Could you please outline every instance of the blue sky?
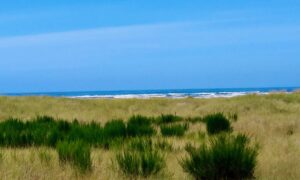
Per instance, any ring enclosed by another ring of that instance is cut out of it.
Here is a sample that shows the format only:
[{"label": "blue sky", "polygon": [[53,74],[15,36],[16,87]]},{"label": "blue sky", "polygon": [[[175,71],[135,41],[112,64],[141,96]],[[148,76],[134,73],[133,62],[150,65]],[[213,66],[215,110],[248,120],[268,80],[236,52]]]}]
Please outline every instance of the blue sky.
[{"label": "blue sky", "polygon": [[243,1],[237,0],[223,1],[219,0],[203,1],[196,0],[182,1],[166,0],[162,1],[136,0],[89,0],[83,1],[59,0],[45,1],[31,0],[13,0],[0,3],[0,93],[13,92],[77,91],[84,90],[162,89],[246,87],[265,87],[300,86],[300,1],[294,0],[261,0]]}]

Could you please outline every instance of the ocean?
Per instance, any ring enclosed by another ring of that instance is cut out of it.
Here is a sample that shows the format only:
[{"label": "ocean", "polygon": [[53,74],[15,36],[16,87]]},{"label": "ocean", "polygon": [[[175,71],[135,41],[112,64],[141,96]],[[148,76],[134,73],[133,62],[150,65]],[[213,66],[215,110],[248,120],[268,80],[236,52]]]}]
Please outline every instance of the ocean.
[{"label": "ocean", "polygon": [[130,90],[108,91],[90,91],[68,92],[50,92],[28,93],[14,93],[0,94],[6,96],[46,96],[57,97],[76,98],[80,98],[84,99],[91,98],[103,98],[109,99],[132,98],[139,98],[143,99],[152,98],[185,98],[189,97],[198,98],[215,98],[222,97],[227,98],[246,95],[249,94],[268,94],[272,92],[279,91],[290,93],[300,88],[292,87],[274,87],[272,88],[227,88],[205,89],[176,89],[154,90]]}]

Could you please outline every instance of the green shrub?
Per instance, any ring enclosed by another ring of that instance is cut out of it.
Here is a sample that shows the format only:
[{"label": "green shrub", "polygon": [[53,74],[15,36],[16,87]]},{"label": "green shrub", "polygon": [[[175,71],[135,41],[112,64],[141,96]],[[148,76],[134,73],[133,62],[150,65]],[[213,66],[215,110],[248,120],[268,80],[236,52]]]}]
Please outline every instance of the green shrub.
[{"label": "green shrub", "polygon": [[142,151],[134,151],[126,150],[128,151],[124,151],[121,153],[117,154],[116,159],[120,169],[125,175],[130,176],[137,176],[148,177],[152,175],[154,175],[158,173],[164,168],[165,164],[164,156],[160,153],[157,151],[152,150]]},{"label": "green shrub", "polygon": [[140,153],[140,156],[141,160],[140,165],[141,173],[140,173],[143,177],[147,177],[151,175],[154,175],[158,173],[164,168],[165,164],[164,158],[162,154],[158,151],[157,150],[153,150],[151,151],[147,151]]},{"label": "green shrub", "polygon": [[164,115],[162,114],[161,116],[157,118],[158,120],[156,121],[160,124],[163,124],[174,123],[182,120],[182,118],[178,116],[172,114],[168,114]]},{"label": "green shrub", "polygon": [[228,132],[232,130],[230,122],[222,113],[215,113],[217,114],[207,115],[204,119],[204,120],[206,123],[207,130],[208,134],[213,135],[211,134],[216,134],[222,132]]},{"label": "green shrub", "polygon": [[126,136],[126,127],[125,123],[121,120],[113,120],[108,122],[107,122],[104,127],[104,132],[105,138],[110,138],[108,139],[117,138],[125,138]]},{"label": "green shrub", "polygon": [[13,147],[39,146],[46,146],[55,147],[58,141],[66,140],[67,141],[75,141],[80,140],[85,142],[91,145],[97,146],[103,143],[103,128],[101,128],[100,124],[93,123],[85,124],[80,124],[76,122],[70,123],[66,121],[62,120],[54,120],[53,118],[45,116],[40,116],[35,119],[31,121],[24,122],[17,119],[9,119],[0,123],[0,146]]},{"label": "green shrub", "polygon": [[140,160],[137,152],[125,151],[124,152],[117,154],[116,159],[120,169],[125,175],[132,176],[137,176],[140,174],[140,170],[139,168],[140,164]]},{"label": "green shrub", "polygon": [[165,136],[179,136],[177,137],[183,136],[188,128],[188,124],[180,125],[182,124],[176,124],[174,125],[162,125],[160,126],[161,132],[162,135]]},{"label": "green shrub", "polygon": [[91,150],[89,145],[80,141],[77,141],[73,142],[59,142],[57,145],[57,150],[59,157],[60,162],[65,163],[69,163],[72,165],[81,172],[85,172],[89,170],[91,170],[91,166],[92,164],[90,154],[91,154]]},{"label": "green shrub", "polygon": [[186,148],[189,156],[182,160],[180,163],[183,168],[186,172],[190,174],[196,179],[250,179],[254,177],[254,172],[256,164],[257,148],[249,146],[249,139],[244,135],[239,135],[235,136],[223,134],[222,135],[212,138],[209,145],[204,144],[198,148],[193,147],[189,144]]},{"label": "green shrub", "polygon": [[73,124],[70,131],[65,135],[65,140],[70,141],[82,141],[89,144],[90,145],[98,146],[103,144],[104,137],[103,136],[103,128],[98,124],[94,122],[87,124],[81,124],[73,123]]},{"label": "green shrub", "polygon": [[7,120],[0,123],[0,134],[1,132],[0,140],[1,146],[10,146],[8,147],[22,146],[27,144],[29,140],[28,139],[26,136],[28,134],[24,133],[23,132],[22,137],[20,136],[25,127],[24,128],[25,124],[24,123],[17,119],[15,119],[11,118]]},{"label": "green shrub", "polygon": [[156,133],[155,132],[155,131],[151,124],[151,120],[148,118],[143,116],[137,115],[139,116],[134,116],[129,119],[127,125],[127,135],[132,137],[141,136],[150,136]]}]

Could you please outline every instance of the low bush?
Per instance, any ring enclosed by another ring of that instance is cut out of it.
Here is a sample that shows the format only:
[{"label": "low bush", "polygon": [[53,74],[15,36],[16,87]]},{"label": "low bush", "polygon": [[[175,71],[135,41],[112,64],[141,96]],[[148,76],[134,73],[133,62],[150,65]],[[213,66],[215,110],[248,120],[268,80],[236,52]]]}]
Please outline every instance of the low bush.
[{"label": "low bush", "polygon": [[84,124],[80,124],[76,122],[70,123],[66,121],[62,120],[54,120],[53,118],[45,116],[41,116],[31,121],[24,122],[17,119],[9,119],[0,123],[0,146],[13,147],[41,146],[46,146],[55,147],[58,141],[75,141],[80,140],[92,145],[96,146],[103,143],[103,128],[98,124],[94,123]]},{"label": "low bush", "polygon": [[147,177],[151,175],[154,175],[158,173],[163,169],[165,165],[165,161],[163,156],[160,152],[156,150],[151,150],[153,151],[147,151],[140,153],[140,167],[141,173],[140,173],[143,177]]},{"label": "low bush", "polygon": [[204,122],[205,120],[208,134],[212,135],[213,134],[217,134],[221,132],[228,132],[232,130],[230,122],[222,113],[215,113],[217,114],[208,115],[204,117]]},{"label": "low bush", "polygon": [[163,124],[174,123],[182,120],[182,118],[178,116],[172,114],[168,114],[164,115],[162,114],[161,116],[157,118],[157,122],[160,124]]},{"label": "low bush", "polygon": [[114,138],[125,138],[126,136],[126,127],[125,123],[121,120],[114,120],[107,122],[104,127],[104,134],[105,138],[111,139]]},{"label": "low bush", "polygon": [[179,136],[177,137],[183,136],[188,128],[188,124],[182,124],[184,125],[178,124],[174,124],[176,125],[162,125],[160,126],[161,132],[162,135],[165,136]]},{"label": "low bush", "polygon": [[222,135],[212,138],[209,145],[204,144],[198,148],[193,147],[189,144],[186,148],[187,153],[188,151],[189,156],[179,162],[183,168],[186,172],[190,174],[196,179],[250,179],[254,177],[254,172],[256,164],[257,148],[249,146],[249,139],[244,135],[237,135],[237,136],[222,134]]},{"label": "low bush", "polygon": [[91,150],[89,145],[80,141],[76,141],[72,142],[59,142],[57,145],[57,150],[59,157],[60,162],[65,163],[69,163],[72,165],[81,172],[85,172],[89,170],[91,170],[91,166],[92,164],[90,154],[91,154]]},{"label": "low bush", "polygon": [[116,159],[120,169],[125,175],[130,176],[140,176],[145,177],[145,178],[158,173],[164,168],[165,164],[164,156],[159,152],[157,151],[152,150],[142,151],[130,151],[126,150],[128,151],[124,151],[121,153],[117,154]]},{"label": "low bush", "polygon": [[124,152],[117,154],[116,157],[117,162],[120,169],[125,175],[132,176],[138,176],[140,173],[140,160],[137,152],[125,151]]},{"label": "low bush", "polygon": [[129,119],[127,125],[127,135],[131,137],[142,136],[150,136],[154,134],[155,134],[155,130],[152,126],[151,121],[149,118],[143,116],[137,115],[139,116],[134,116]]}]

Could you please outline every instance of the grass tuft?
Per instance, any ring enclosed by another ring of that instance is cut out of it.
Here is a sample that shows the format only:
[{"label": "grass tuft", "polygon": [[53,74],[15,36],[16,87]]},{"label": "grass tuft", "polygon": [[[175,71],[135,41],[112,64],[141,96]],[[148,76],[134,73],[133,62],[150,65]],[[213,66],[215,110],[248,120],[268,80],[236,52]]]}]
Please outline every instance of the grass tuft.
[{"label": "grass tuft", "polygon": [[156,133],[154,128],[153,128],[151,124],[151,120],[149,118],[139,115],[135,116],[133,116],[128,120],[127,127],[127,135],[131,137],[142,136],[150,136],[155,134]]},{"label": "grass tuft", "polygon": [[91,170],[92,163],[91,160],[91,150],[89,145],[80,141],[76,141],[74,142],[59,142],[57,145],[57,150],[59,157],[60,162],[65,163],[69,163],[81,172],[84,173],[90,170]]},{"label": "grass tuft", "polygon": [[182,118],[176,115],[170,114],[165,114],[167,115],[162,114],[161,116],[157,118],[158,125],[159,124],[166,124],[178,122],[182,120]]},{"label": "grass tuft", "polygon": [[164,157],[160,152],[156,150],[136,151],[124,150],[126,151],[121,152],[116,155],[116,159],[120,169],[125,175],[134,177],[141,176],[146,178],[152,175],[155,175],[159,173],[165,166],[165,161]]},{"label": "grass tuft", "polygon": [[257,148],[249,146],[249,139],[244,135],[238,135],[236,136],[223,134],[218,136],[211,139],[209,146],[204,144],[198,148],[189,145],[185,148],[189,156],[182,160],[180,163],[184,170],[191,175],[196,179],[249,179],[254,178],[254,172],[256,165],[257,152]]},{"label": "grass tuft", "polygon": [[188,127],[189,127],[187,123],[182,125],[181,124],[169,125],[162,125],[160,126],[161,132],[162,135],[165,136],[173,136],[182,137],[188,129]]},{"label": "grass tuft", "polygon": [[206,122],[207,131],[209,135],[217,134],[221,132],[228,132],[232,130],[230,122],[223,114],[224,113],[218,113],[214,114],[208,115],[204,117],[204,121]]}]

